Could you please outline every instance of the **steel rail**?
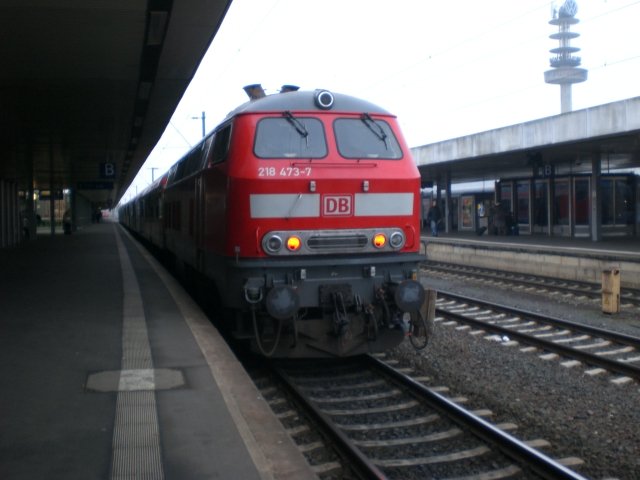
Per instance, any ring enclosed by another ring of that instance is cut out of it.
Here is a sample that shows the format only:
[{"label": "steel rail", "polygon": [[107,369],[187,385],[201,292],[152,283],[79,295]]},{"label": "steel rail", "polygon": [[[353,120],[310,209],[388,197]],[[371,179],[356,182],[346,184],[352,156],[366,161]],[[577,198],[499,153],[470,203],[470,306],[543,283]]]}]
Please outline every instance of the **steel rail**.
[{"label": "steel rail", "polygon": [[546,479],[555,480],[561,479],[586,480],[586,478],[573,471],[489,423],[413,379],[374,357],[368,356],[367,360],[378,369],[397,382],[408,388],[420,397],[428,399],[431,404],[457,423],[470,430],[479,437],[491,444],[496,446],[500,451],[520,464],[519,466],[525,465],[539,475]]},{"label": "steel rail", "polygon": [[[423,268],[459,275],[467,275],[482,279],[498,281],[505,283],[515,283],[540,289],[553,289],[577,296],[586,296],[593,299],[601,297],[603,291],[600,284],[576,280],[541,276],[530,273],[503,271],[476,266],[468,266],[456,264],[448,264],[440,262],[432,263],[423,262]],[[635,306],[640,306],[640,290],[628,288],[620,289],[620,299],[630,303]],[[561,282],[569,285],[563,286],[555,284]],[[519,279],[515,277],[530,277],[530,279]]]},{"label": "steel rail", "polygon": [[294,383],[290,378],[287,373],[273,363],[271,365],[273,371],[295,400],[304,405],[306,410],[311,416],[314,421],[323,428],[323,430],[331,440],[338,445],[339,453],[345,456],[349,467],[353,469],[358,476],[363,479],[378,479],[382,480],[387,479],[386,475],[359,450],[341,430],[337,428],[332,420],[318,408],[314,404]]},{"label": "steel rail", "polygon": [[[436,308],[437,311],[461,322],[473,325],[477,327],[507,336],[512,339],[518,339],[524,343],[537,346],[546,350],[561,354],[568,357],[578,359],[583,362],[591,365],[598,366],[617,373],[640,380],[640,367],[635,366],[595,355],[544,339],[518,332],[514,330],[471,318],[459,313],[452,313],[445,309]],[[544,316],[537,313],[498,304],[490,303],[482,300],[439,291],[444,296],[463,302],[480,305],[484,305],[490,308],[527,318],[542,323],[569,328],[575,331],[614,341],[640,350],[640,338],[568,321],[553,317]]]},{"label": "steel rail", "polygon": [[[533,274],[517,272],[503,271],[474,266],[469,266],[454,264],[439,264],[425,264],[424,268],[431,269],[446,273],[454,273],[460,275],[467,275],[483,279],[498,281],[505,283],[511,282],[542,289],[554,288],[574,294],[586,295],[595,298],[601,295],[601,286],[597,284],[557,278],[538,276]],[[575,288],[553,284],[559,282],[575,285]],[[515,277],[529,277],[529,279],[523,278],[518,279]]]},{"label": "steel rail", "polygon": [[640,337],[625,334],[562,319],[557,317],[549,316],[497,303],[492,303],[476,298],[452,293],[445,291],[438,291],[438,293],[457,300],[485,305],[495,307],[508,312],[519,315],[525,315],[529,318],[542,322],[560,326],[591,335],[598,336],[640,349]]}]

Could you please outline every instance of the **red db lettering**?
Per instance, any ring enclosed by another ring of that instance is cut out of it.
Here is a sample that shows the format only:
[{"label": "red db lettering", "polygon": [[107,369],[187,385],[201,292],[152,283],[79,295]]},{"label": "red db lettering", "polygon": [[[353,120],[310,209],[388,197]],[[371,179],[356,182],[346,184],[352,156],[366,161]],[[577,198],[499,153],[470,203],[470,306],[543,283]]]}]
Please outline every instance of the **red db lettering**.
[{"label": "red db lettering", "polygon": [[352,196],[343,195],[341,196],[325,196],[323,204],[324,205],[323,212],[324,216],[347,216],[352,214]]}]

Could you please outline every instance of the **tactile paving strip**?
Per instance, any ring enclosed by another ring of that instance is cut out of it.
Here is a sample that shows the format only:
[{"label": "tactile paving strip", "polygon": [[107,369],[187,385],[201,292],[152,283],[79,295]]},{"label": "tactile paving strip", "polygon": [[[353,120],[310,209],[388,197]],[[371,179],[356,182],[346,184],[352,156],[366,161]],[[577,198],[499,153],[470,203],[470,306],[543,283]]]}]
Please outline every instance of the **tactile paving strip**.
[{"label": "tactile paving strip", "polygon": [[[154,390],[145,389],[119,388],[117,399],[115,424],[114,425],[111,479],[164,479],[161,454],[155,394]],[[144,310],[138,282],[119,232],[115,229],[123,279],[123,338],[122,367],[119,385],[126,384],[130,386],[132,378],[149,385],[149,379],[143,375],[136,377],[129,374],[130,370],[152,371],[153,366]]]}]

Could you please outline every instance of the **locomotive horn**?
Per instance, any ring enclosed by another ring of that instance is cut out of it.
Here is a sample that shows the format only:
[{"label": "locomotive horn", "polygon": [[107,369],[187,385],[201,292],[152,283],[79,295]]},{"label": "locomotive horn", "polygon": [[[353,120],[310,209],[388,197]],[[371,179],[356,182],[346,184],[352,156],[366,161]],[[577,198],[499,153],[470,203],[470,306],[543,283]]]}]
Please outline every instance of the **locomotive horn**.
[{"label": "locomotive horn", "polygon": [[295,85],[282,85],[280,91],[280,93],[285,93],[298,91],[300,87],[299,87]]},{"label": "locomotive horn", "polygon": [[299,297],[296,291],[291,286],[277,286],[269,291],[266,298],[266,307],[269,314],[273,317],[279,320],[284,320],[293,317],[299,308]]},{"label": "locomotive horn", "polygon": [[254,100],[262,98],[266,96],[264,89],[262,88],[261,84],[252,84],[244,87],[243,88],[251,100]]}]

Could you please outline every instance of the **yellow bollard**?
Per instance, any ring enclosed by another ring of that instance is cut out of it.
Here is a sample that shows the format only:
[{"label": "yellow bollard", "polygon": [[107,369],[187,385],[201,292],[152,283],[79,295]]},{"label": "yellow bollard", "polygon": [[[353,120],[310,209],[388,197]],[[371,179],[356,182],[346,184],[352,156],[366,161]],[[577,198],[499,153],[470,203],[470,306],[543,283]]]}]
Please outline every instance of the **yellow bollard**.
[{"label": "yellow bollard", "polygon": [[620,313],[620,269],[613,267],[602,271],[602,311],[605,313]]}]

